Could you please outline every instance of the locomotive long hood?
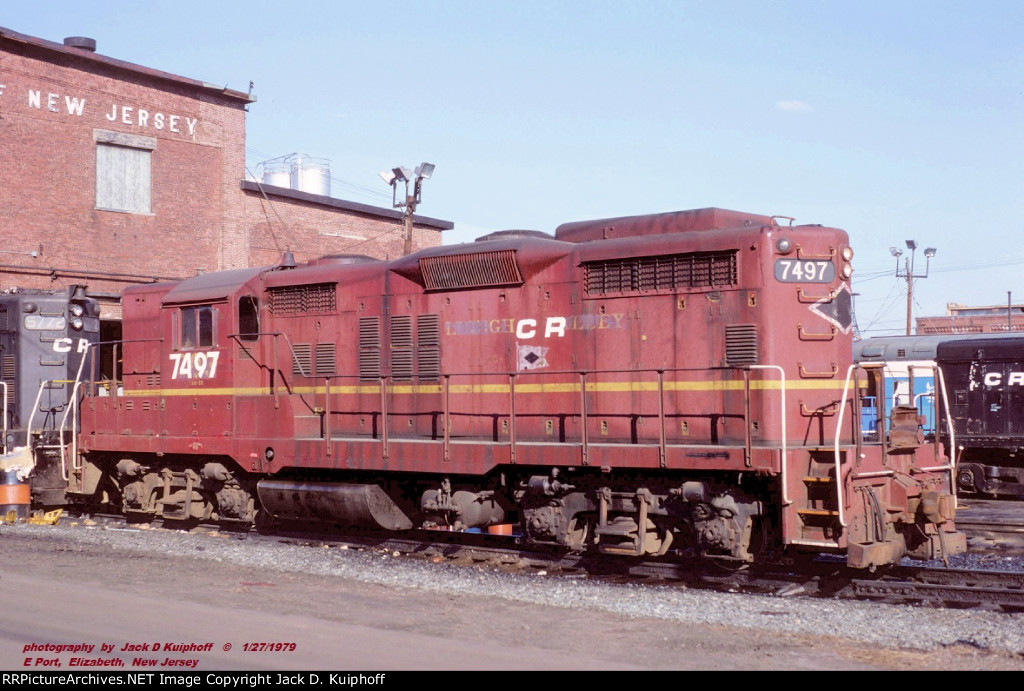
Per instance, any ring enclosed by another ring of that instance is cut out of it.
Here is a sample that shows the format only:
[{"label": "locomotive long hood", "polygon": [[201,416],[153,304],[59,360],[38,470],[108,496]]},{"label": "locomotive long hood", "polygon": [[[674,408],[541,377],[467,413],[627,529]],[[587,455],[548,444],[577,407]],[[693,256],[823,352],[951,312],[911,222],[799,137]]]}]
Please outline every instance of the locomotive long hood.
[{"label": "locomotive long hood", "polygon": [[705,208],[649,215],[621,217],[564,223],[556,228],[555,237],[559,240],[569,242],[583,242],[628,237],[669,234],[692,231],[735,229],[774,224],[773,217],[716,208]]}]

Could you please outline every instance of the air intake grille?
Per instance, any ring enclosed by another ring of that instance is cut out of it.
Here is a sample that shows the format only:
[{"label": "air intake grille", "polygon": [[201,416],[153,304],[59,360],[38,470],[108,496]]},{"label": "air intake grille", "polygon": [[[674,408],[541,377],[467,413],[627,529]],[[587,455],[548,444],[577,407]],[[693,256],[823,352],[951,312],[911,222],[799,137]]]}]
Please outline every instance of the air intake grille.
[{"label": "air intake grille", "polygon": [[737,366],[757,364],[758,360],[758,342],[756,325],[728,325],[725,333],[726,341],[726,351],[725,358],[727,366]]},{"label": "air intake grille", "polygon": [[598,295],[736,286],[737,282],[737,253],[733,250],[716,252],[706,252],[647,257],[638,257],[591,262],[584,264],[586,288],[588,295]]},{"label": "air intake grille", "polygon": [[269,289],[270,301],[270,312],[275,315],[294,314],[313,312],[331,312],[336,310],[336,293],[334,284],[317,284],[313,285],[289,286]]},{"label": "air intake grille", "polygon": [[516,262],[515,250],[502,250],[498,251],[420,258],[420,266],[424,280],[424,285],[427,290],[438,290],[513,285],[521,284],[523,279]]}]

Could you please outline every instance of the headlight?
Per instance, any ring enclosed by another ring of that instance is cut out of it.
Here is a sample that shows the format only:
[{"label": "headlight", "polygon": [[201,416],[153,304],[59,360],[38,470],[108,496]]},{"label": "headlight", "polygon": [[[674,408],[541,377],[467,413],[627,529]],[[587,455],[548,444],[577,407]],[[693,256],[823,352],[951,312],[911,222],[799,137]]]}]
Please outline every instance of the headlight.
[{"label": "headlight", "polygon": [[841,274],[844,279],[849,279],[852,274],[852,268],[849,264],[844,264],[841,269]]},{"label": "headlight", "polygon": [[792,249],[792,245],[790,240],[786,238],[779,238],[776,243],[776,248],[779,254],[788,254]]},{"label": "headlight", "polygon": [[72,304],[70,307],[70,311],[73,316],[78,317],[82,316],[84,313],[84,309],[82,305],[78,304]]},{"label": "headlight", "polygon": [[848,262],[852,260],[854,253],[851,247],[845,245],[841,250],[841,256],[843,260]]},{"label": "headlight", "polygon": [[83,320],[79,317],[74,317],[69,322],[71,327],[75,330],[81,330],[84,325]]}]

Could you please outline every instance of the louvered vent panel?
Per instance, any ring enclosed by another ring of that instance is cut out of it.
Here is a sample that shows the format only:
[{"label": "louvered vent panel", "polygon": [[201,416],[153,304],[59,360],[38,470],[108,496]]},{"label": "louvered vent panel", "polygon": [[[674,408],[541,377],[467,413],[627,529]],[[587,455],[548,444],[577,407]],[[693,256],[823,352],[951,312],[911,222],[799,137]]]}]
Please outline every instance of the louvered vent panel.
[{"label": "louvered vent panel", "polygon": [[412,320],[410,316],[393,316],[391,319],[391,344],[393,348],[398,347],[412,347]]},{"label": "louvered vent panel", "polygon": [[758,343],[756,325],[728,325],[725,332],[726,340],[726,365],[735,366],[758,364]]},{"label": "louvered vent panel", "polygon": [[517,285],[523,282],[521,273],[516,262],[515,250],[501,250],[497,251],[421,258],[419,262],[424,279],[425,289],[432,290]]},{"label": "louvered vent panel", "polygon": [[392,352],[392,377],[394,381],[411,381],[413,373],[413,359],[412,348],[396,350]]},{"label": "louvered vent panel", "polygon": [[360,379],[366,381],[379,379],[381,375],[381,352],[380,319],[376,317],[364,317],[359,319],[359,365]]},{"label": "louvered vent panel", "polygon": [[417,319],[417,340],[418,344],[417,357],[417,372],[420,380],[438,380],[441,372],[440,347],[440,315],[419,315]]},{"label": "louvered vent panel", "polygon": [[316,284],[310,285],[277,287],[269,289],[269,299],[270,312],[275,315],[331,312],[336,311],[336,292],[334,284]]},{"label": "louvered vent panel", "polygon": [[7,385],[7,395],[6,395],[8,411],[15,411],[16,386],[15,383],[17,371],[17,357],[10,355],[6,355],[0,358],[0,377]]},{"label": "louvered vent panel", "polygon": [[292,349],[293,353],[293,375],[300,376],[312,376],[313,372],[312,365],[312,348],[311,344],[295,344]]},{"label": "louvered vent panel", "polygon": [[318,376],[330,376],[337,373],[336,360],[336,346],[332,343],[321,343],[316,345],[315,371]]},{"label": "louvered vent panel", "polygon": [[391,363],[392,376],[395,381],[408,381],[412,379],[413,373],[413,345],[412,318],[406,314],[402,316],[395,316],[391,318]]},{"label": "louvered vent panel", "polygon": [[584,267],[587,295],[598,295],[725,287],[734,286],[738,283],[736,251],[730,251],[690,253],[674,255],[617,259],[585,263]]},{"label": "louvered vent panel", "polygon": [[161,379],[159,374],[153,374],[151,375],[147,375],[146,380],[147,386],[153,388],[159,388],[161,384]]}]

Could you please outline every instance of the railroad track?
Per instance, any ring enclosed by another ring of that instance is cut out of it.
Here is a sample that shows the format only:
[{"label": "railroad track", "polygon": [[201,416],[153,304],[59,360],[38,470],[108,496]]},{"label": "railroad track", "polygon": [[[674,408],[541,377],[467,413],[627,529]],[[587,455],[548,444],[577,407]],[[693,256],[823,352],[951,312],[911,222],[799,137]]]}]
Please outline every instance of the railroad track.
[{"label": "railroad track", "polygon": [[[738,567],[701,560],[676,557],[647,561],[565,553],[557,549],[523,548],[515,538],[482,534],[417,531],[400,535],[366,533],[347,535],[295,529],[261,533],[254,530],[237,532],[239,538],[257,541],[272,541],[316,547],[345,545],[354,549],[374,550],[414,558],[517,572],[543,572],[552,577],[601,579],[736,592],[766,594],[781,597],[823,597],[962,609],[971,608],[1024,612],[1024,572],[915,566],[897,566],[871,573],[848,568],[842,560],[822,558],[799,562]],[[973,511],[977,519],[967,521],[972,541],[981,539],[983,526],[995,526],[1003,536],[1021,536],[1024,531],[1011,520],[994,520],[991,512]],[[108,529],[124,529],[132,527],[118,516],[94,516]],[[180,529],[180,524],[156,522],[151,526]],[[194,531],[219,530],[217,526],[195,526]]]},{"label": "railroad track", "polygon": [[737,568],[700,559],[677,558],[647,561],[568,554],[555,550],[525,550],[485,536],[471,536],[468,541],[461,541],[455,533],[448,541],[439,543],[432,534],[428,543],[415,539],[384,537],[343,538],[279,535],[274,538],[318,546],[343,542],[355,548],[373,549],[415,557],[514,571],[543,571],[551,577],[586,578],[669,585],[733,592],[746,592],[785,597],[823,597],[962,609],[985,609],[1024,613],[1024,572],[949,568],[929,566],[899,566],[872,573],[848,568],[842,560],[817,559],[780,565],[760,565]]},{"label": "railroad track", "polygon": [[1000,500],[965,498],[961,496],[957,512],[956,521],[958,528],[967,534],[971,550],[975,552],[987,552],[996,551],[1009,555],[1024,555],[1024,502],[1012,500]]}]

